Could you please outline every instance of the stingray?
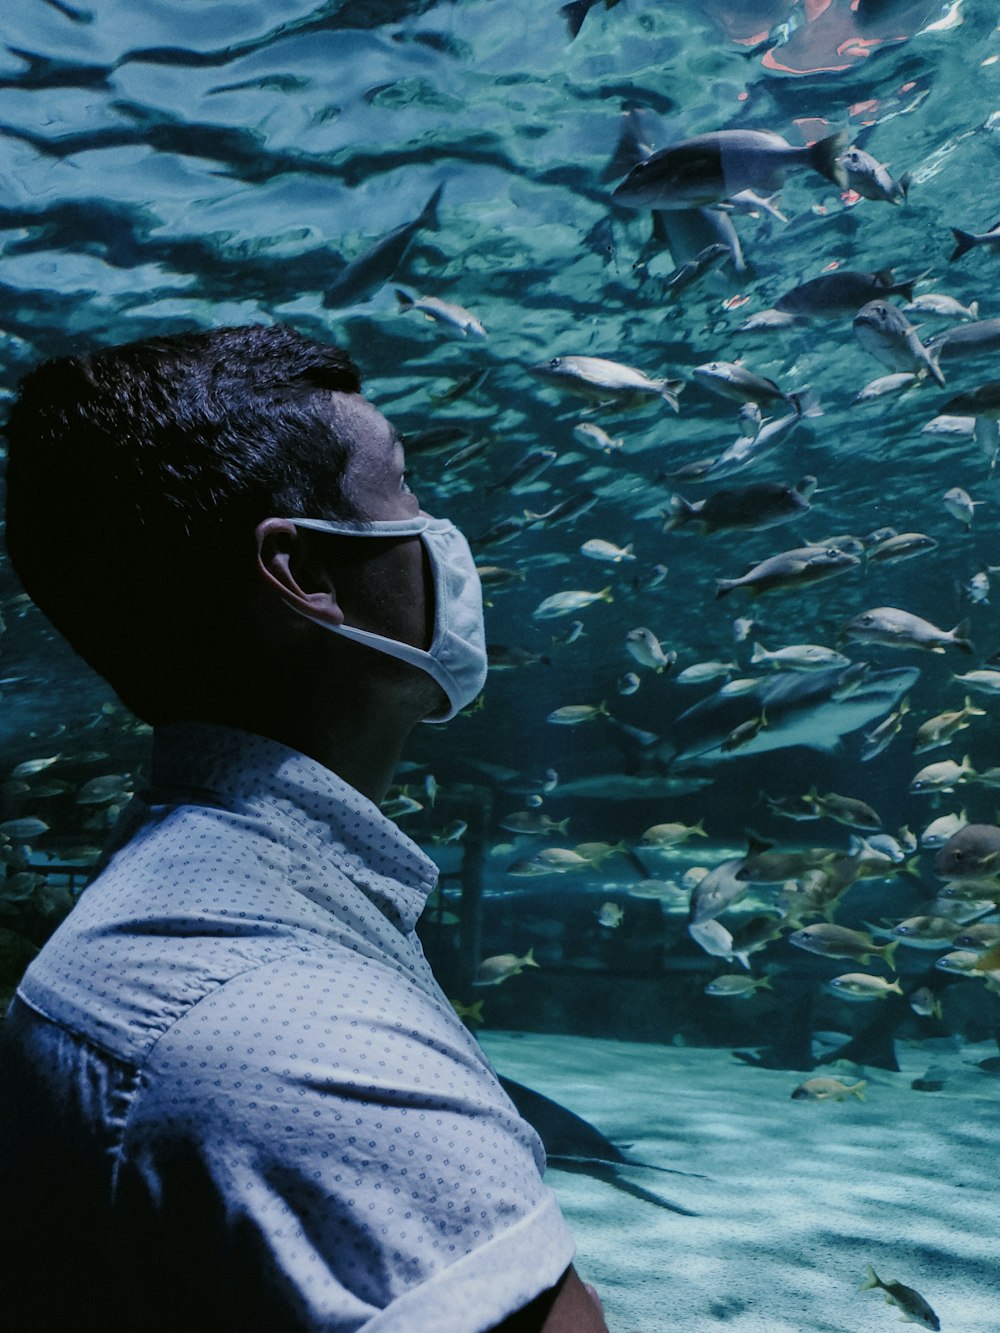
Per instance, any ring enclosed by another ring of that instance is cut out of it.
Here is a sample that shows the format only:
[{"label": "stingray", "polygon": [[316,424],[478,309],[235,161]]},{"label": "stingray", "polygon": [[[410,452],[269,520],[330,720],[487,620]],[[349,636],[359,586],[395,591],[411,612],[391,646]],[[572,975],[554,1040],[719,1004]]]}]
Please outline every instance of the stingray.
[{"label": "stingray", "polygon": [[628,1157],[590,1123],[553,1100],[509,1078],[498,1076],[501,1085],[521,1115],[538,1132],[546,1152],[547,1164],[558,1169],[590,1175],[636,1198],[684,1216],[698,1216],[694,1212],[630,1181],[619,1174],[619,1166],[636,1167],[703,1179],[699,1174],[642,1162]]}]

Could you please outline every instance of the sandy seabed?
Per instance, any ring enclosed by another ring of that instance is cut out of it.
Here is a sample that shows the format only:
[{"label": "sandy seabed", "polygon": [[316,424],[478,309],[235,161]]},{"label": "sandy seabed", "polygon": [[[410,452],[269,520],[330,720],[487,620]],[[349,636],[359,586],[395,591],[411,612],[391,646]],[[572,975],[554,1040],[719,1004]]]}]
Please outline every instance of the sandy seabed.
[{"label": "sandy seabed", "polygon": [[[884,1282],[898,1281],[918,1290],[936,1311],[943,1333],[1000,1333],[1000,1075],[983,1072],[975,1062],[998,1053],[995,1045],[897,1044],[901,1073],[833,1065],[813,1071],[849,1083],[866,1078],[865,1101],[792,1101],[790,1092],[810,1074],[762,1069],[736,1061],[730,1050],[650,1045],[567,1036],[488,1031],[478,1036],[497,1070],[572,1108],[637,1160],[705,1175],[698,1179],[629,1167],[618,1168],[626,1178],[698,1214],[690,1218],[665,1211],[589,1177],[552,1168],[546,1173],[577,1239],[577,1270],[601,1292],[611,1333],[726,1330],[736,1333],[875,1333],[898,1325],[902,1314],[877,1291],[859,1291],[870,1262]],[[932,1066],[944,1076],[941,1091],[915,1091],[910,1085]]]}]

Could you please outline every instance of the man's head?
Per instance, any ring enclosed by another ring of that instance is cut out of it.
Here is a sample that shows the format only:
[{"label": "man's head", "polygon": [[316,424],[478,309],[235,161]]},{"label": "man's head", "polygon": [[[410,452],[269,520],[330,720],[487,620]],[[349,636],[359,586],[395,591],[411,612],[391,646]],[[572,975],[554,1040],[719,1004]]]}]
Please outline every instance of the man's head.
[{"label": "man's head", "polygon": [[[225,674],[260,642],[260,597],[285,593],[284,580],[315,598],[322,614],[333,619],[331,568],[343,564],[342,602],[354,600],[359,622],[392,634],[392,588],[410,572],[423,573],[419,542],[402,554],[387,544],[308,534],[267,521],[282,516],[359,520],[402,517],[419,512],[402,479],[402,453],[395,431],[360,395],[359,373],[344,352],[279,326],[249,326],[153,339],[44,364],[26,378],[8,420],[7,545],[13,565],[33,600],[74,647],[139,715],[154,723],[205,712],[205,700],[225,686]],[[400,630],[424,641],[429,612],[418,594],[419,630]],[[414,609],[412,579],[406,607]]]}]

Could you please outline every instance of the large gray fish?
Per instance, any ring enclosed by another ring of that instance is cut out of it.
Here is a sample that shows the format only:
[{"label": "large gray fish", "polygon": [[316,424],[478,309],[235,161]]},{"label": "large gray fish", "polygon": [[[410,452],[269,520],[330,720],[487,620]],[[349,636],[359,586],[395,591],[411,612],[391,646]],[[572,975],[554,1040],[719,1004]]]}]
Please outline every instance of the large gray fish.
[{"label": "large gray fish", "polygon": [[726,596],[735,589],[744,588],[755,596],[770,590],[802,587],[827,579],[860,564],[858,557],[834,546],[815,545],[785,551],[764,560],[737,579],[716,579],[716,599]]},{"label": "large gray fish", "polygon": [[783,390],[774,380],[756,373],[737,362],[711,361],[694,367],[691,372],[695,380],[705,388],[718,395],[740,403],[752,402],[765,406],[780,402],[788,402],[800,412],[805,411],[809,399],[807,390],[790,393]]},{"label": "large gray fish", "polygon": [[415,238],[421,230],[438,228],[437,209],[443,190],[442,184],[434,192],[417,218],[394,229],[346,265],[341,271],[325,294],[323,304],[330,309],[368,300],[396,271],[403,262]]},{"label": "large gray fish", "polygon": [[995,380],[984,383],[956,396],[943,405],[941,412],[949,414],[991,418],[995,420],[1000,419],[1000,381]]},{"label": "large gray fish", "polygon": [[722,744],[735,728],[765,711],[769,723],[733,754],[739,756],[799,746],[830,752],[838,748],[841,738],[875,722],[891,711],[919,678],[919,670],[913,667],[877,672],[861,662],[846,667],[808,673],[778,672],[763,678],[754,689],[742,694],[727,694],[724,687],[677,717],[669,735],[677,751],[676,760],[716,762],[731,757]]},{"label": "large gray fish", "polygon": [[614,201],[634,208],[685,209],[721,202],[746,189],[772,191],[781,187],[786,169],[799,166],[810,167],[842,189],[846,187],[846,174],[838,159],[846,138],[842,131],[806,147],[793,147],[780,135],[770,131],[724,130],[697,136],[660,150],[637,164],[613,192]]},{"label": "large gray fish", "polygon": [[912,301],[914,280],[894,281],[894,270],[890,267],[875,271],[844,270],[823,274],[804,282],[786,292],[774,302],[774,308],[779,311],[807,318],[831,317],[854,314],[870,301],[883,297],[898,295]]},{"label": "large gray fish", "polygon": [[936,359],[955,359],[970,360],[980,356],[991,355],[1000,350],[1000,319],[994,318],[969,322],[935,335],[927,341],[927,353]]},{"label": "large gray fish", "polygon": [[817,484],[816,477],[808,476],[800,480],[794,487],[774,482],[761,483],[742,488],[723,489],[701,501],[689,502],[679,495],[673,495],[670,500],[670,516],[663,530],[669,531],[693,522],[700,523],[703,532],[711,533],[723,530],[763,530],[789,521],[805,514],[810,508],[810,498]]},{"label": "large gray fish", "polygon": [[914,327],[897,307],[881,299],[870,301],[855,316],[853,325],[859,344],[892,370],[918,372],[925,369],[942,388],[946,381],[938,364],[938,353],[921,343]]},{"label": "large gray fish", "polygon": [[900,648],[918,648],[941,654],[949,645],[969,654],[974,651],[967,637],[969,624],[965,621],[949,631],[943,630],[921,617],[898,608],[886,606],[873,608],[858,615],[842,627],[838,637],[842,640]]}]

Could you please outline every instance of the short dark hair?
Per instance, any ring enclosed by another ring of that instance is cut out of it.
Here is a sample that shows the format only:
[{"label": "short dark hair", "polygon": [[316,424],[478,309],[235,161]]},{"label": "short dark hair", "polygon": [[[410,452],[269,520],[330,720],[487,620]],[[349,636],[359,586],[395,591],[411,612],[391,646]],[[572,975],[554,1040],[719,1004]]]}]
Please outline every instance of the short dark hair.
[{"label": "short dark hair", "polygon": [[[79,654],[104,676],[128,706],[151,722],[163,718],[165,674],[194,668],[196,647],[228,592],[248,579],[254,528],[267,516],[355,516],[343,483],[350,446],[334,430],[324,391],[360,392],[360,375],[345,351],[281,326],[252,325],[153,338],[45,363],[25,377],[7,420],[7,547],[11,562],[30,597]],[[200,600],[193,591],[207,580],[216,586]]]}]

